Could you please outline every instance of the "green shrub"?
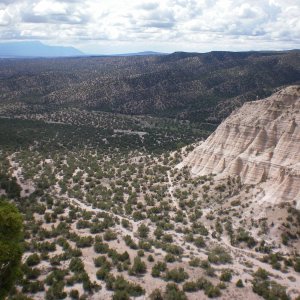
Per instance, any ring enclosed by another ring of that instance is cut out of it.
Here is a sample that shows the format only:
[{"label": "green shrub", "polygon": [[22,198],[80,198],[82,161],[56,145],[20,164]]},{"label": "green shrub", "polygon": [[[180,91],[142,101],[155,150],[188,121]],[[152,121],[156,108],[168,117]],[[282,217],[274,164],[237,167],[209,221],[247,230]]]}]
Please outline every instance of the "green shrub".
[{"label": "green shrub", "polygon": [[50,300],[63,299],[67,297],[67,293],[65,292],[64,291],[64,284],[61,280],[60,282],[56,282],[47,290],[46,295],[46,300]]},{"label": "green shrub", "polygon": [[209,298],[213,298],[218,297],[221,295],[221,292],[219,288],[214,286],[212,286],[208,287],[206,290],[205,288],[205,293]]},{"label": "green shrub", "polygon": [[203,238],[204,237],[198,237],[195,239],[194,240],[195,247],[196,245],[198,248],[202,248],[205,247],[205,242]]},{"label": "green shrub", "polygon": [[147,238],[149,233],[149,227],[144,224],[141,224],[138,228],[138,233],[140,238]]},{"label": "green shrub", "polygon": [[25,263],[22,267],[22,270],[24,274],[28,280],[33,280],[38,278],[41,274],[41,273],[40,269],[36,268],[32,268],[28,267]]},{"label": "green shrub", "polygon": [[25,293],[29,293],[33,294],[44,291],[44,286],[43,282],[39,281],[29,281],[29,282],[23,285],[22,292]]},{"label": "green shrub", "polygon": [[132,249],[137,249],[138,247],[136,243],[132,240],[131,236],[127,235],[124,237],[124,240],[127,246],[128,246]]},{"label": "green shrub", "polygon": [[40,262],[40,258],[38,254],[35,253],[31,255],[26,259],[26,264],[29,266],[35,266],[39,264]]},{"label": "green shrub", "polygon": [[261,296],[265,299],[270,300],[268,299],[288,300],[290,299],[288,295],[286,293],[286,288],[275,282],[274,281],[264,280],[256,278],[252,283],[252,288],[254,292]]},{"label": "green shrub", "polygon": [[170,284],[167,284],[163,297],[164,300],[187,300],[187,298],[184,292],[179,289],[177,285],[173,283],[168,283]]},{"label": "green shrub", "polygon": [[110,270],[110,268],[106,267],[102,267],[96,272],[96,276],[98,280],[106,280],[107,276],[108,277]]},{"label": "green shrub", "polygon": [[185,272],[183,268],[174,268],[176,269],[169,270],[166,272],[165,279],[168,281],[173,281],[177,283],[180,283],[184,281],[189,278],[188,274]]},{"label": "green shrub", "polygon": [[271,300],[275,299],[282,300],[288,300],[290,299],[288,295],[286,293],[286,288],[275,282],[269,280],[269,275],[267,271],[263,269],[259,268],[254,274],[254,279],[252,282],[252,287],[253,291],[267,300]]},{"label": "green shrub", "polygon": [[201,262],[202,261],[198,258],[193,258],[189,261],[189,265],[192,267],[199,267]]},{"label": "green shrub", "polygon": [[109,261],[108,263],[108,261],[106,257],[107,256],[98,256],[98,257],[94,259],[94,263],[95,267],[101,267],[108,264],[109,265],[111,265]]},{"label": "green shrub", "polygon": [[173,242],[173,238],[171,234],[165,234],[163,237],[163,241],[168,243],[172,243]]},{"label": "green shrub", "polygon": [[55,282],[63,281],[65,276],[69,273],[68,272],[67,270],[63,270],[57,269],[58,270],[54,270],[46,277],[45,282],[48,286],[52,286]]},{"label": "green shrub", "polygon": [[144,250],[146,251],[150,251],[152,246],[151,245],[150,243],[143,240],[140,240],[139,243],[139,247]]},{"label": "green shrub", "polygon": [[254,277],[257,278],[264,280],[267,280],[269,276],[269,274],[265,269],[259,268],[258,269],[254,274]]},{"label": "green shrub", "polygon": [[236,286],[240,288],[244,287],[243,281],[240,279],[236,282]]},{"label": "green shrub", "polygon": [[219,282],[217,286],[219,289],[226,289],[226,284],[223,282]]},{"label": "green shrub", "polygon": [[71,299],[78,300],[79,298],[79,294],[78,290],[74,290],[74,289],[70,291],[69,295]]},{"label": "green shrub", "polygon": [[130,224],[128,220],[126,219],[122,219],[121,223],[124,228],[129,228]]},{"label": "green shrub", "polygon": [[91,247],[93,243],[93,238],[91,236],[88,236],[84,237],[80,237],[76,242],[76,246],[79,248],[84,248]]},{"label": "green shrub", "polygon": [[231,263],[232,259],[230,254],[222,247],[220,246],[216,246],[216,247],[212,249],[208,256],[208,260],[212,263],[218,264],[222,264]]},{"label": "green shrub", "polygon": [[117,234],[113,231],[109,229],[108,229],[104,234],[103,236],[104,240],[108,241],[115,240],[117,238]]},{"label": "green shrub", "polygon": [[112,299],[115,300],[130,300],[130,298],[127,292],[127,291],[118,290],[114,292]]},{"label": "green shrub", "polygon": [[84,265],[80,258],[72,258],[69,264],[69,268],[72,272],[77,273],[83,272],[84,270]]},{"label": "green shrub", "polygon": [[161,291],[159,289],[155,289],[155,291],[154,289],[150,295],[149,294],[149,299],[152,300],[163,300],[163,297]]},{"label": "green shrub", "polygon": [[232,278],[232,271],[228,269],[224,270],[222,270],[222,272],[220,276],[220,280],[226,282],[230,282]]},{"label": "green shrub", "polygon": [[161,272],[164,272],[165,271],[167,267],[165,263],[163,262],[158,262],[153,266],[152,271],[151,273],[152,277],[160,277]]},{"label": "green shrub", "polygon": [[208,288],[208,287],[212,285],[212,283],[210,281],[203,277],[201,277],[197,279],[196,283],[198,287],[199,290],[204,290]]},{"label": "green shrub", "polygon": [[109,249],[109,245],[105,243],[101,242],[96,242],[94,245],[94,250],[96,253],[100,253],[103,254],[108,253]]},{"label": "green shrub", "polygon": [[183,290],[186,292],[194,292],[199,290],[197,283],[192,281],[187,281],[189,282],[185,282],[183,285]]},{"label": "green shrub", "polygon": [[140,257],[136,257],[135,256],[133,265],[131,269],[132,274],[136,275],[140,275],[146,273],[146,264],[142,261]]},{"label": "green shrub", "polygon": [[147,259],[149,263],[150,262],[154,262],[154,259],[152,255],[150,254]]},{"label": "green shrub", "polygon": [[171,263],[175,262],[176,261],[176,257],[173,255],[169,253],[167,254],[166,254],[165,258],[164,258],[166,262]]},{"label": "green shrub", "polygon": [[114,300],[116,296],[116,299],[123,299],[122,297],[126,297],[124,299],[129,299],[129,296],[136,297],[138,297],[144,294],[145,292],[143,288],[140,285],[128,282],[129,281],[125,280],[123,276],[118,276],[114,279],[111,275],[106,279],[106,283],[109,284],[109,288],[107,285],[107,287],[115,292],[115,293],[113,297]]}]

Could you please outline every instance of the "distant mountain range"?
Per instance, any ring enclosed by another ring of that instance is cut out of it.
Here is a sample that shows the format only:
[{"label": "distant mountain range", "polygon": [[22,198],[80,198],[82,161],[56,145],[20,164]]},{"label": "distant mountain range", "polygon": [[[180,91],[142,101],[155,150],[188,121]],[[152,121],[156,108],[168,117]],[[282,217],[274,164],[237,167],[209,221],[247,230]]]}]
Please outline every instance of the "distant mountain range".
[{"label": "distant mountain range", "polygon": [[28,42],[18,42],[4,43],[0,43],[0,57],[5,58],[14,58],[19,57],[17,58],[38,57],[65,57],[84,56],[85,54],[73,47],[53,46],[49,46],[42,43],[38,41]]},{"label": "distant mountain range", "polygon": [[52,46],[46,45],[38,41],[28,41],[24,42],[20,42],[0,43],[0,58],[33,58],[40,57],[38,58],[55,57],[67,57],[90,56],[104,57],[111,56],[148,56],[163,55],[164,53],[155,52],[151,51],[147,51],[134,53],[108,54],[103,55],[101,54],[87,54],[73,47],[57,46]]},{"label": "distant mountain range", "polygon": [[167,55],[167,53],[156,52],[152,51],[142,51],[144,52],[128,53],[118,54],[108,55],[105,56],[150,56],[163,55]]}]

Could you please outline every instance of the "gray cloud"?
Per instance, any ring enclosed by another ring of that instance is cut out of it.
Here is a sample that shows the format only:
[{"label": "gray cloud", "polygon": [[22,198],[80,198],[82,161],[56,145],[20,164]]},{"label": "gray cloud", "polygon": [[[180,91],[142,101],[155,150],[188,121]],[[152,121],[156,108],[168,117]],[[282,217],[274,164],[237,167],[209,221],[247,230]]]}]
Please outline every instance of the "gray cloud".
[{"label": "gray cloud", "polygon": [[159,5],[157,2],[150,2],[148,3],[142,3],[137,5],[136,8],[140,9],[149,10],[157,9]]},{"label": "gray cloud", "polygon": [[22,21],[28,23],[40,23],[65,24],[71,24],[69,25],[78,24],[86,24],[90,18],[86,15],[82,15],[78,16],[61,14],[53,14],[44,16],[31,14],[24,14],[22,17]]},{"label": "gray cloud", "polygon": [[174,27],[175,23],[171,22],[164,22],[150,21],[152,22],[148,22],[143,25],[143,27],[157,28],[164,29],[169,29],[173,27]]},{"label": "gray cloud", "polygon": [[6,4],[6,5],[20,2],[21,1],[23,0],[0,0],[0,4]]}]

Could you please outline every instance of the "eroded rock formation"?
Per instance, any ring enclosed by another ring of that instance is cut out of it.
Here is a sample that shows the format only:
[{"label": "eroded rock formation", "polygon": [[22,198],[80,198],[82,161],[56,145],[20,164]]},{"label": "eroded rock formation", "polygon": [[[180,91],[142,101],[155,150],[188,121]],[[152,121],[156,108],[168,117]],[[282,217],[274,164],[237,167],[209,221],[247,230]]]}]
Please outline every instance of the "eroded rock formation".
[{"label": "eroded rock formation", "polygon": [[264,190],[260,195],[260,200],[265,202],[278,203],[285,201],[291,202],[295,201],[296,207],[300,210],[300,85],[284,89],[263,100],[246,103],[239,109],[233,112],[206,141],[192,151],[180,166],[186,165],[190,167],[193,176],[207,175],[213,173],[219,176],[230,175],[240,175],[242,180],[246,184],[260,185]]}]

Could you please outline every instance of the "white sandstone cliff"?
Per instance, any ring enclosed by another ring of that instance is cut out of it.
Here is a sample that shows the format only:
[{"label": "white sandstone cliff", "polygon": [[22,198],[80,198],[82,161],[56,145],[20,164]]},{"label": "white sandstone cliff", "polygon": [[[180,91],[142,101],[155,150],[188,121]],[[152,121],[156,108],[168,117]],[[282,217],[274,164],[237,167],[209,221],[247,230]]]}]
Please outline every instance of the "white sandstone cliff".
[{"label": "white sandstone cliff", "polygon": [[300,86],[290,86],[263,100],[245,103],[241,108],[233,112],[206,141],[192,151],[178,167],[186,166],[191,167],[191,175],[196,176],[205,175],[213,173],[219,176],[234,175],[239,175],[245,184],[251,184],[260,185],[264,192],[259,196],[262,202],[278,203],[295,201],[296,207],[300,210]]}]

